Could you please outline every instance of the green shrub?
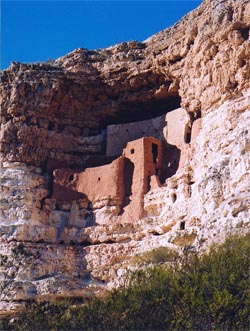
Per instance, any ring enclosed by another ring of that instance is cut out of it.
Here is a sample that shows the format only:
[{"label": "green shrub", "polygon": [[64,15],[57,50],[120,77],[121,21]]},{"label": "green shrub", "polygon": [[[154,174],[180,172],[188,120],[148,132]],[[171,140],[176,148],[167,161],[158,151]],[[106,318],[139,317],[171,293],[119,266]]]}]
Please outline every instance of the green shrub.
[{"label": "green shrub", "polygon": [[170,267],[160,266],[145,270],[138,270],[130,277],[129,284],[122,289],[113,291],[104,298],[95,298],[81,305],[72,306],[68,304],[40,303],[29,303],[27,307],[12,324],[11,328],[18,331],[43,330],[133,330],[204,331],[212,330],[216,331],[249,331],[250,321],[250,260],[250,235],[241,238],[233,237],[229,239],[221,246],[211,248],[209,253],[199,257],[194,253],[184,253],[174,265]]},{"label": "green shrub", "polygon": [[141,266],[145,265],[156,264],[158,265],[163,264],[169,262],[174,262],[179,256],[179,255],[176,250],[175,252],[174,250],[169,248],[169,247],[160,246],[160,247],[154,249],[150,251],[140,254],[136,255],[132,261],[133,264],[136,264]]}]

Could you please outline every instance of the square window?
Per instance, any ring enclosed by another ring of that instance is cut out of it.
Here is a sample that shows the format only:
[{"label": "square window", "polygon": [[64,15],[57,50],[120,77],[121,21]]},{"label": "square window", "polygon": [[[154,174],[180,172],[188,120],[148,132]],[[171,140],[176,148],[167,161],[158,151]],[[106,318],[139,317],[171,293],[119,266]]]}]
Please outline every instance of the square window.
[{"label": "square window", "polygon": [[180,230],[185,230],[185,223],[183,220],[180,224]]}]

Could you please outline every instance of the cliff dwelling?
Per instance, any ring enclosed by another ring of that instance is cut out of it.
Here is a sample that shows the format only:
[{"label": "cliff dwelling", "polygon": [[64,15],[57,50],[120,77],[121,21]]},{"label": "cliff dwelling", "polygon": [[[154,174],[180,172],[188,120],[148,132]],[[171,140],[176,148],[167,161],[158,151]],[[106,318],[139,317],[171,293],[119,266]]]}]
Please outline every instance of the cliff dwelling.
[{"label": "cliff dwelling", "polygon": [[91,206],[93,202],[105,200],[108,205],[111,200],[116,207],[112,214],[119,217],[121,221],[135,221],[145,216],[144,206],[143,202],[145,194],[151,189],[164,185],[166,179],[172,176],[179,168],[184,166],[187,157],[190,149],[199,131],[200,119],[194,122],[194,129],[191,134],[191,122],[190,117],[185,109],[179,108],[175,110],[155,118],[137,122],[123,124],[111,125],[107,126],[106,145],[106,155],[96,157],[104,163],[94,167],[90,161],[84,169],[55,169],[53,173],[53,190],[52,199],[64,201],[72,201],[84,198],[90,201]]},{"label": "cliff dwelling", "polygon": [[[124,283],[127,272],[155,263],[163,266],[176,261],[176,252],[206,252],[210,245],[222,243],[229,236],[249,233],[250,225],[249,201],[250,147],[249,125],[250,121],[250,42],[249,33],[250,1],[206,1],[182,20],[142,42],[133,41],[91,51],[80,48],[60,58],[44,63],[26,64],[16,62],[0,73],[1,104],[0,149],[0,237],[1,245],[0,255],[2,296],[0,302],[0,312],[15,313],[27,302],[38,301],[39,305],[44,300],[69,300],[72,304],[86,302],[94,295],[102,295]],[[15,328],[17,319],[9,326]]]}]

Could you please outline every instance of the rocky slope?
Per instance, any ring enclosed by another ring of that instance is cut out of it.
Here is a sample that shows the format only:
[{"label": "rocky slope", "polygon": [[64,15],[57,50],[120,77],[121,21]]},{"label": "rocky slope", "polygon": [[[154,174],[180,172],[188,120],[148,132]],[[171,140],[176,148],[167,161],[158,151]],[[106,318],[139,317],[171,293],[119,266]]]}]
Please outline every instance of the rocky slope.
[{"label": "rocky slope", "polygon": [[[229,233],[249,231],[250,135],[249,131],[250,111],[250,6],[249,0],[205,0],[199,8],[187,15],[171,28],[158,33],[142,43],[134,41],[95,51],[80,49],[50,63],[34,64],[13,63],[10,69],[0,72],[0,113],[1,117],[0,142],[0,245],[1,311],[15,309],[28,298],[62,297],[88,295],[112,287],[133,263],[135,256],[161,246],[177,249],[188,245],[197,250],[204,249],[214,242],[221,242]],[[86,197],[77,195],[74,201],[63,201],[52,198],[53,169],[69,167],[74,169],[103,164],[102,158],[105,153],[108,125],[126,123],[149,119],[165,114],[181,106],[186,111],[192,125],[199,118],[200,127],[197,137],[184,144],[185,158],[178,170],[166,179],[161,186],[152,188],[144,197],[145,217],[132,222],[128,219],[121,221],[112,214],[117,201],[89,201]],[[94,218],[96,222],[87,227],[85,222]],[[114,216],[103,222],[104,216],[109,213]]]}]

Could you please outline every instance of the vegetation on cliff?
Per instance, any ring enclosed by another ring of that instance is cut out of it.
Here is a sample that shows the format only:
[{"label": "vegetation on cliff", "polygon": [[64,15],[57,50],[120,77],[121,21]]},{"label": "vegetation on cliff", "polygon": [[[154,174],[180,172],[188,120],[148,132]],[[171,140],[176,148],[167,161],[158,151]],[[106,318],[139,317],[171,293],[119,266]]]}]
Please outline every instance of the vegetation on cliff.
[{"label": "vegetation on cliff", "polygon": [[184,330],[200,331],[205,330],[249,330],[250,322],[250,234],[243,237],[231,237],[222,246],[210,248],[210,252],[200,257],[195,253],[186,251],[180,259],[171,267],[158,266],[150,269],[137,271],[129,280],[129,284],[120,289],[112,292],[104,298],[94,299],[80,305],[72,305],[68,303],[51,303],[47,302],[35,303],[28,303],[25,310],[17,316],[13,323],[6,322],[5,328],[9,330],[25,331],[30,330],[167,330],[171,331]]}]

